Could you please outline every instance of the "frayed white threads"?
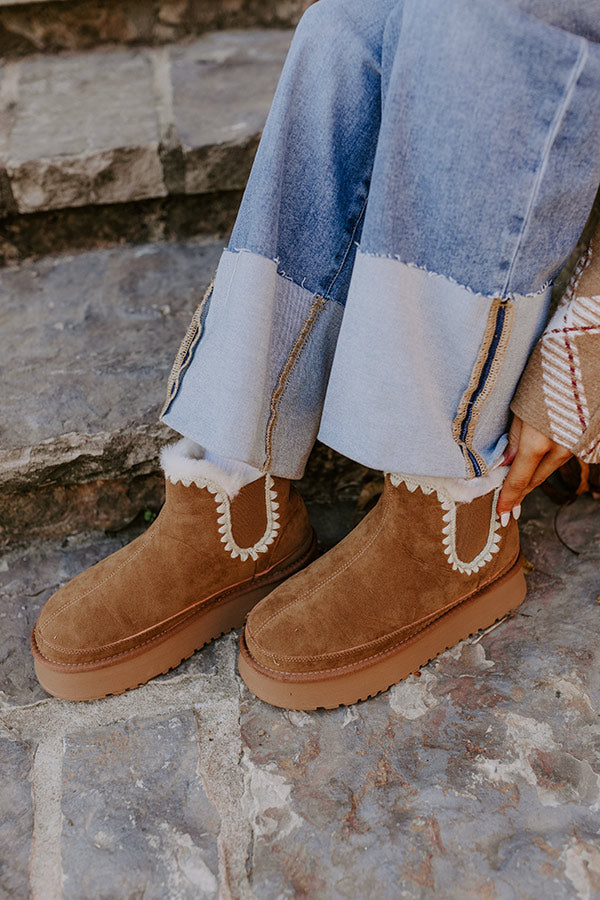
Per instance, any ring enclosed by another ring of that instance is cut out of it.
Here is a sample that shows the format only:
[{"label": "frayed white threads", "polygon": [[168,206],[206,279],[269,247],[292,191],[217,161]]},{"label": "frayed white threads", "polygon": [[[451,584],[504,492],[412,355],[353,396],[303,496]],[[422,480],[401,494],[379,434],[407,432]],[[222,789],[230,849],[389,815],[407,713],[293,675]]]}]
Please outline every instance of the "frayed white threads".
[{"label": "frayed white threads", "polygon": [[212,494],[217,505],[218,529],[224,548],[231,556],[245,561],[250,557],[255,561],[260,553],[264,553],[275,540],[280,527],[277,497],[272,477],[268,473],[265,477],[265,503],[267,522],[264,534],[253,546],[243,548],[238,545],[233,535],[231,513],[231,502],[246,482],[240,474],[229,474],[207,460],[203,459],[204,449],[193,441],[185,438],[164,447],[161,452],[161,463],[166,477],[172,484],[181,483],[188,488],[193,484],[199,488],[205,488]]},{"label": "frayed white threads", "polygon": [[489,529],[486,542],[482,550],[469,562],[459,559],[456,548],[456,510],[457,502],[445,487],[438,483],[444,479],[422,479],[396,473],[390,473],[390,482],[397,487],[403,483],[412,494],[418,487],[426,496],[435,493],[444,511],[443,519],[444,525],[442,530],[444,551],[453,570],[469,575],[475,573],[491,561],[493,555],[498,552],[501,539],[500,529],[501,525],[497,510],[497,504],[501,486],[496,487],[494,491]]},{"label": "frayed white threads", "polygon": [[[393,260],[406,267],[418,270],[433,278],[442,279],[455,285],[463,289],[474,296],[484,299],[498,299],[498,293],[485,293],[475,290],[469,286],[461,283],[452,277],[430,270],[424,266],[414,262],[406,261],[400,256],[396,254],[387,253],[379,253],[362,249],[357,242],[358,251],[361,255],[379,259],[388,259]],[[547,292],[553,283],[551,280],[546,280],[538,290],[524,294],[518,294],[508,293],[507,299],[517,299],[521,298],[526,299],[539,297]]]}]

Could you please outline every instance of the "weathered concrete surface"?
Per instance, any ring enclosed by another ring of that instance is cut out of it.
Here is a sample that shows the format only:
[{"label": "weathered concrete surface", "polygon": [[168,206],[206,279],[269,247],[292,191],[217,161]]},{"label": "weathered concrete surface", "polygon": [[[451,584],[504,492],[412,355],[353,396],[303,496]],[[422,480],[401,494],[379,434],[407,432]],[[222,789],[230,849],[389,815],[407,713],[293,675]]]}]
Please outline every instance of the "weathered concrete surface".
[{"label": "weathered concrete surface", "polygon": [[220,826],[218,814],[207,797],[198,774],[198,729],[202,726],[201,717],[190,710],[160,721],[135,719],[66,737],[62,774],[62,785],[64,897],[71,898],[147,897],[216,898],[218,869],[217,839]]},{"label": "weathered concrete surface", "polygon": [[27,743],[0,737],[0,897],[20,900],[28,897],[28,869],[33,829],[33,805],[31,791],[30,775],[32,760],[31,748]]},{"label": "weathered concrete surface", "polygon": [[275,29],[267,31],[225,31],[207,35],[191,45],[160,48],[102,50],[73,55],[41,56],[5,64],[0,76],[0,154],[5,214],[119,203],[176,194],[244,188],[292,33]]},{"label": "weathered concrete surface", "polygon": [[287,27],[295,25],[303,9],[309,4],[308,0],[157,0],[130,0],[116,5],[110,0],[60,0],[53,2],[36,2],[32,0],[0,0],[0,57],[15,57],[34,52],[56,52],[60,50],[80,50],[104,44],[160,44],[185,39],[212,29],[260,27]]},{"label": "weathered concrete surface", "polygon": [[223,244],[218,240],[188,244],[170,244],[125,248],[52,259],[0,272],[0,287],[3,297],[0,322],[4,351],[0,367],[4,389],[0,405],[0,485],[2,489],[0,538],[47,533],[46,526],[57,535],[92,525],[116,528],[131,520],[139,509],[160,503],[163,482],[155,477],[158,450],[170,432],[157,422],[168,375],[177,347],[216,267]]},{"label": "weathered concrete surface", "polygon": [[[215,896],[249,898],[429,898],[594,898],[600,895],[600,657],[599,625],[600,506],[589,499],[563,509],[558,524],[561,535],[580,555],[572,555],[553,535],[554,506],[539,492],[526,505],[522,530],[525,554],[533,565],[527,600],[514,617],[486,634],[464,642],[388,693],[347,709],[306,714],[276,710],[251,697],[234,673],[235,643],[229,635],[180,668],[129,694],[93,703],[69,704],[46,698],[34,685],[26,642],[29,623],[49,587],[121,542],[96,536],[8,557],[11,596],[15,599],[22,579],[21,616],[4,663],[2,725],[15,740],[38,745],[32,776],[36,812],[30,883],[33,898],[118,896]],[[13,857],[3,875],[26,896],[23,865]],[[27,785],[27,748],[16,779]],[[338,521],[340,532],[349,524],[348,510]],[[334,539],[330,513],[325,524]]]}]

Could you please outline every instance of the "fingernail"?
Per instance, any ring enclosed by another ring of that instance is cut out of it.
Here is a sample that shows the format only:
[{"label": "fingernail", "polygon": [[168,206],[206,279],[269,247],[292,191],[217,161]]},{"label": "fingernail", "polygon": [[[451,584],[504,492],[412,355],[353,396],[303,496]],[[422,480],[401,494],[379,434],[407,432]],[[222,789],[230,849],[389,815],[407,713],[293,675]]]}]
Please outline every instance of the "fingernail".
[{"label": "fingernail", "polygon": [[519,504],[513,508],[512,512],[513,518],[514,516],[515,521],[519,519],[521,512],[521,505]]},{"label": "fingernail", "polygon": [[510,512],[505,512],[501,514],[501,523],[502,527],[506,527],[508,525],[510,518]]}]

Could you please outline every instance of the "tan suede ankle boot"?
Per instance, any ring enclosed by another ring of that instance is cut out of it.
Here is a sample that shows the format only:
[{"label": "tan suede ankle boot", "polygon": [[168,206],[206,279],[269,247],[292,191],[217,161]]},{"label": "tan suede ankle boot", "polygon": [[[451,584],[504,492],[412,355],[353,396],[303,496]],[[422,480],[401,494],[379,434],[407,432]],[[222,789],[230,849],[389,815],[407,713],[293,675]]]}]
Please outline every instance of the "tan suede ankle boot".
[{"label": "tan suede ankle boot", "polygon": [[458,641],[491,624],[522,603],[526,588],[519,557],[518,529],[514,519],[503,529],[496,510],[499,488],[471,502],[457,503],[445,487],[420,479],[386,475],[383,495],[370,513],[341,543],[269,595],[250,612],[241,640],[240,674],[257,697],[277,706],[296,709],[330,708],[364,699],[390,687]]},{"label": "tan suede ankle boot", "polygon": [[38,618],[31,640],[37,678],[48,692],[64,699],[78,700],[98,698],[134,687],[173,667],[209,641],[242,624],[251,607],[287,577],[300,569],[316,556],[316,542],[303,501],[289,481],[267,475],[240,488],[239,480],[202,459],[194,458],[194,443],[184,440],[164,449],[162,459],[166,477],[166,503],[154,523],[138,539],[70,581],[47,601]]}]

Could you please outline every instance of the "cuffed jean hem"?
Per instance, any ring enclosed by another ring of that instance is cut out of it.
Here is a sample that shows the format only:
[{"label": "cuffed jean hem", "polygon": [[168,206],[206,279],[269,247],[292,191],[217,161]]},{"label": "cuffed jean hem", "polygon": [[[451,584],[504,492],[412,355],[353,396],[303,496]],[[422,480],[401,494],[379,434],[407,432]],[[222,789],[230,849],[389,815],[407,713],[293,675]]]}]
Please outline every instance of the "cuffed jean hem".
[{"label": "cuffed jean hem", "polygon": [[409,474],[469,478],[485,475],[505,446],[508,407],[525,362],[545,322],[550,288],[528,296],[487,297],[444,277],[391,258],[358,252],[345,309],[337,302],[311,292],[277,272],[277,262],[251,252],[226,250],[222,255],[213,288],[196,318],[198,332],[187,337],[191,353],[180,354],[172,382],[176,387],[162,416],[167,425],[211,450],[282,477],[300,478],[317,435],[325,444],[370,467]]},{"label": "cuffed jean hem", "polygon": [[342,306],[335,301],[313,293],[277,272],[277,262],[245,250],[223,251],[213,287],[206,298],[204,309],[195,317],[197,332],[186,337],[191,353],[178,355],[171,381],[174,388],[161,417],[168,426],[214,452],[243,461],[259,469],[285,478],[300,479],[317,434],[323,402],[343,312]]},{"label": "cuffed jean hem", "polygon": [[318,438],[336,450],[370,467],[409,474],[469,478],[485,475],[506,446],[509,403],[532,348],[546,322],[551,286],[529,295],[485,296],[445,277],[391,258],[358,251],[323,409]]}]

